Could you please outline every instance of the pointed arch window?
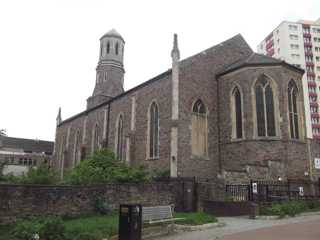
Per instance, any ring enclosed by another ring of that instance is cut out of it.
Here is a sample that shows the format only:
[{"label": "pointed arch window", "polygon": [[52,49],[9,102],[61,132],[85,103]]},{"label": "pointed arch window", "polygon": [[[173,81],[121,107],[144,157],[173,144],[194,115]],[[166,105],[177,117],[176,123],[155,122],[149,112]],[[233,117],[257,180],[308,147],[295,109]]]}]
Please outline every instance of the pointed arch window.
[{"label": "pointed arch window", "polygon": [[111,53],[110,52],[110,42],[108,40],[107,45],[107,54]]},{"label": "pointed arch window", "polygon": [[231,112],[232,116],[232,138],[236,139],[240,139],[243,138],[243,131],[242,112],[242,100],[241,93],[238,87],[235,87],[232,92],[231,106],[232,110]]},{"label": "pointed arch window", "polygon": [[117,41],[115,49],[115,54],[118,55],[119,51],[119,43]]},{"label": "pointed arch window", "polygon": [[289,117],[290,133],[290,137],[293,139],[299,139],[299,121],[298,108],[297,101],[298,93],[298,89],[294,81],[292,79],[289,83],[288,88],[288,101]]},{"label": "pointed arch window", "polygon": [[276,132],[275,111],[274,94],[274,90],[271,84],[271,80],[264,75],[260,76],[255,85],[256,116],[257,126],[257,132],[258,136],[276,136]]},{"label": "pointed arch window", "polygon": [[123,160],[123,116],[120,114],[117,121],[116,134],[116,146],[115,144],[116,150],[116,156],[119,160]]},{"label": "pointed arch window", "polygon": [[99,149],[100,145],[99,147],[100,142],[99,135],[99,127],[97,123],[94,128],[93,135],[93,139],[92,148],[94,152],[96,150]]},{"label": "pointed arch window", "polygon": [[149,148],[148,146],[149,152],[149,158],[158,158],[159,156],[159,113],[158,106],[155,101],[150,105],[149,112],[149,129],[148,138]]},{"label": "pointed arch window", "polygon": [[81,132],[77,131],[75,136],[74,149],[74,160],[73,162],[75,167],[77,165],[80,159],[80,152],[81,154],[80,145],[80,133]]},{"label": "pointed arch window", "polygon": [[203,102],[199,99],[193,104],[192,111],[192,131],[191,135],[192,155],[200,157],[207,157],[208,155],[207,131],[207,111],[206,107]]}]

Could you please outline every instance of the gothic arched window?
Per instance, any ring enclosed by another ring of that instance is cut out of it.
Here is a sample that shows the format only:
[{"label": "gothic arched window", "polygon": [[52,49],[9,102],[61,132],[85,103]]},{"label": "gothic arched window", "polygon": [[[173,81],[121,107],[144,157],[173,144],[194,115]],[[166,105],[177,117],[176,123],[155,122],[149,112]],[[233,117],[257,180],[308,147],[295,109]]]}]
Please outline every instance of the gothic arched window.
[{"label": "gothic arched window", "polygon": [[115,54],[118,55],[119,51],[119,45],[117,41],[115,49]]},{"label": "gothic arched window", "polygon": [[148,117],[149,123],[149,131],[148,136],[149,148],[149,158],[155,158],[159,157],[159,114],[158,105],[154,102],[153,102],[150,107],[149,110],[149,119]]},{"label": "gothic arched window", "polygon": [[107,54],[109,54],[110,50],[110,42],[108,40],[107,45]]},{"label": "gothic arched window", "polygon": [[263,75],[258,78],[254,88],[255,92],[256,115],[257,129],[257,136],[276,136],[276,129],[275,114],[274,91],[270,79],[264,75]]},{"label": "gothic arched window", "polygon": [[208,153],[207,132],[207,112],[206,107],[203,102],[199,99],[194,103],[194,104],[192,108],[192,131],[191,135],[192,155],[202,157],[207,157]]},{"label": "gothic arched window", "polygon": [[80,149],[80,133],[78,130],[75,135],[74,148],[74,162],[73,160],[74,166],[76,166],[80,159],[81,150]]},{"label": "gothic arched window", "polygon": [[299,120],[297,99],[298,95],[298,89],[294,81],[292,79],[289,83],[288,88],[288,104],[289,114],[290,134],[291,138],[296,139],[300,138],[299,137]]},{"label": "gothic arched window", "polygon": [[99,127],[97,123],[94,128],[92,142],[92,148],[94,152],[95,150],[99,149],[100,145],[99,147],[100,142],[99,135]]},{"label": "gothic arched window", "polygon": [[237,139],[241,139],[243,136],[243,131],[242,112],[242,99],[241,94],[238,87],[235,87],[232,92],[231,106],[232,112],[231,111],[232,117],[232,138]]},{"label": "gothic arched window", "polygon": [[119,160],[123,160],[123,118],[121,114],[120,114],[117,121],[116,130],[116,143],[115,147],[116,151],[116,156]]}]

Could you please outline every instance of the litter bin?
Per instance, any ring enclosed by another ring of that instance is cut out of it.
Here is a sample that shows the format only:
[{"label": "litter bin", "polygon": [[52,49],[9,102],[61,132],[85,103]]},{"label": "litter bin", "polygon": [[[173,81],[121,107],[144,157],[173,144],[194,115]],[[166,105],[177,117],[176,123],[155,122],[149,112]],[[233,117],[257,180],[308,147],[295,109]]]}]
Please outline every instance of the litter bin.
[{"label": "litter bin", "polygon": [[119,240],[141,240],[142,217],[142,205],[138,204],[122,204],[120,205],[119,214]]}]

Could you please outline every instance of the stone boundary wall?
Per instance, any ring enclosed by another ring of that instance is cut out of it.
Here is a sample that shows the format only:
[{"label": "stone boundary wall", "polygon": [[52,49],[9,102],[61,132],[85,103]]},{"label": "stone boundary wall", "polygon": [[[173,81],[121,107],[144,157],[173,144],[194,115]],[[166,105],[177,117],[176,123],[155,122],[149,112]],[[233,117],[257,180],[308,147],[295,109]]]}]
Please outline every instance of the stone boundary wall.
[{"label": "stone boundary wall", "polygon": [[117,209],[120,204],[140,203],[144,205],[165,205],[174,204],[176,209],[180,208],[181,200],[179,200],[183,190],[183,182],[151,182],[153,183],[133,184],[109,184],[93,186],[58,186],[36,185],[14,185],[0,184],[0,223],[14,222],[16,219],[38,215],[76,216],[82,214],[90,214],[94,212],[94,196],[97,194],[104,197],[109,206],[113,209]]}]

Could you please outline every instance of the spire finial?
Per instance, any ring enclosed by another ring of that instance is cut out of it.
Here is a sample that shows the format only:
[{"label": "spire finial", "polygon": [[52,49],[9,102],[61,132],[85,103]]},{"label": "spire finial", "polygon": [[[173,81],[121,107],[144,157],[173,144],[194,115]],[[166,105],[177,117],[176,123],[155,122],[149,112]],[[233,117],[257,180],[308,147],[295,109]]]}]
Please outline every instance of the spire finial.
[{"label": "spire finial", "polygon": [[178,47],[178,36],[175,32],[174,37],[173,48],[171,52],[171,57],[175,59],[173,60],[179,60],[180,58],[180,53]]},{"label": "spire finial", "polygon": [[56,119],[56,123],[57,127],[62,121],[61,112],[61,107],[59,107],[58,114]]}]

